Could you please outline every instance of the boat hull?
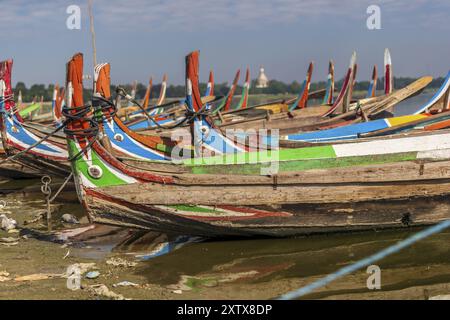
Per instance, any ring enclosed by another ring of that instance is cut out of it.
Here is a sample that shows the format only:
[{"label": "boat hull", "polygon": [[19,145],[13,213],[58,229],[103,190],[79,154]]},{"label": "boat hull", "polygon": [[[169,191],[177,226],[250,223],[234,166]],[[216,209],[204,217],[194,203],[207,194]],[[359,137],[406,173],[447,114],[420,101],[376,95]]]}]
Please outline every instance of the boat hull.
[{"label": "boat hull", "polygon": [[[8,162],[2,163],[0,166],[0,178],[13,179],[21,179],[36,178],[37,176],[36,171],[17,162],[14,162],[10,161]],[[6,156],[2,156],[0,152],[0,162],[4,160]]]},{"label": "boat hull", "polygon": [[100,223],[127,227],[210,237],[254,237],[258,236],[281,237],[336,232],[345,232],[375,230],[431,225],[450,218],[450,199],[446,196],[409,198],[396,200],[388,200],[368,201],[353,203],[331,203],[324,205],[306,204],[284,205],[276,207],[272,206],[246,207],[216,207],[217,212],[223,211],[229,215],[197,210],[193,207],[189,208],[176,209],[169,207],[135,204],[116,198],[110,197],[96,191],[88,190],[85,197],[85,205],[92,221]]}]

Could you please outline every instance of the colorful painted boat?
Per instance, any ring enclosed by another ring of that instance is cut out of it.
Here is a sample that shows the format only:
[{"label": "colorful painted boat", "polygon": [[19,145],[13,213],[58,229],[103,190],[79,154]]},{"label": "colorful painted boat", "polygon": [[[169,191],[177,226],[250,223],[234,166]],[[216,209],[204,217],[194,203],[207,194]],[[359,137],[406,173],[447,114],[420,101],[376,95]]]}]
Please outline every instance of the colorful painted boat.
[{"label": "colorful painted boat", "polygon": [[38,143],[42,139],[22,125],[22,120],[15,110],[15,104],[13,99],[7,97],[12,97],[11,75],[13,64],[12,60],[0,62],[0,81],[3,87],[2,91],[3,101],[0,116],[0,126],[3,148],[8,157],[14,156],[16,161],[28,168],[32,169],[35,174],[42,174],[42,173],[66,176],[70,173],[70,166],[67,160],[68,154],[65,144],[58,144],[49,140]]},{"label": "colorful painted boat", "polygon": [[[16,117],[13,111],[9,111],[14,109],[14,104],[5,107],[5,113],[1,119],[5,124],[5,138],[4,145],[7,146],[8,155],[16,157],[22,167],[25,165],[32,168],[35,174],[49,174],[65,176],[69,173],[68,167],[65,135],[61,136],[54,129],[34,124],[26,124]],[[140,135],[129,130],[115,114],[114,105],[109,102],[111,98],[110,89],[110,77],[109,64],[102,64],[95,67],[95,88],[93,104],[102,119],[100,126],[103,135],[107,142],[111,152],[120,157],[145,160],[166,161],[171,160],[171,152],[176,143],[168,139]],[[200,133],[202,127],[209,124],[203,119],[198,119],[194,124],[195,130],[198,134],[197,148],[213,150],[215,154],[221,154],[222,144],[225,152],[235,152],[235,144],[212,131],[208,136],[217,135],[214,139],[208,140],[204,132]],[[9,78],[12,67],[12,63],[3,65],[8,71]],[[40,143],[41,138],[48,135],[52,135],[51,139]],[[8,165],[8,177],[13,162]],[[189,157],[192,151],[185,149]],[[55,99],[55,106],[59,103]],[[183,152],[183,147],[178,148]],[[188,141],[193,141],[190,137]]]},{"label": "colorful painted boat", "polygon": [[[370,132],[374,132],[388,128],[403,127],[408,124],[428,117],[431,113],[424,113],[440,110],[448,111],[450,107],[448,99],[450,89],[450,73],[449,71],[443,83],[440,88],[430,100],[420,107],[410,115],[381,119],[365,122],[329,129],[288,135],[285,139],[293,141],[318,142],[335,141],[342,140],[355,139],[362,135]],[[442,100],[447,97],[446,103]]]},{"label": "colorful painted boat", "polygon": [[386,48],[384,54],[384,75],[385,73],[384,82],[384,91],[386,95],[391,94],[394,90],[394,80],[392,66],[392,60],[390,52],[388,48]]},{"label": "colorful painted boat", "polygon": [[[184,137],[184,145],[176,141],[172,141],[170,137],[166,138],[157,136],[142,135],[129,129],[116,114],[116,110],[114,104],[110,103],[111,99],[110,84],[110,65],[106,63],[98,65],[95,69],[95,87],[93,104],[99,119],[101,119],[99,129],[103,138],[109,140],[103,144],[107,145],[111,152],[119,156],[143,160],[165,161],[172,160],[172,155],[177,155],[181,153],[188,157],[191,157],[192,149],[192,142],[200,150],[207,150],[216,154],[232,152],[239,150],[243,151],[247,148],[244,145],[240,146],[225,137],[218,131],[212,127],[206,118],[200,117],[193,119],[192,125],[195,135],[191,136],[190,132],[187,132],[188,137]],[[191,110],[191,112],[199,112],[199,110]],[[173,151],[177,147],[179,151]],[[182,150],[186,145],[187,149]]]},{"label": "colorful painted boat", "polygon": [[[119,161],[100,144],[88,118],[78,117],[77,113],[85,107],[82,98],[82,55],[76,54],[68,64],[67,88],[72,88],[67,98],[68,114],[68,144],[78,187],[78,195],[91,220],[95,222],[204,236],[248,236],[257,235],[288,236],[300,234],[336,231],[369,230],[380,228],[406,227],[432,224],[450,218],[449,202],[450,186],[450,133],[446,131],[428,133],[417,136],[405,136],[308,148],[280,150],[276,159],[260,153],[240,153],[210,158],[186,159],[183,164],[173,165],[174,171],[165,173],[155,170],[155,164],[136,161],[133,166]],[[201,106],[198,84],[198,51],[187,56],[186,78],[187,100],[194,110]],[[278,165],[276,172],[262,174],[260,167]],[[249,161],[253,156],[256,162]]]},{"label": "colorful painted boat", "polygon": [[369,85],[367,94],[366,98],[376,97],[376,90],[378,78],[377,69],[376,65],[375,65],[372,72],[372,78]]},{"label": "colorful painted boat", "polygon": [[[295,116],[299,117],[298,110],[306,107],[308,99],[319,99],[323,97],[328,89],[319,90],[310,93],[309,88],[312,72],[312,63],[308,69],[307,80],[303,84],[299,95],[295,98],[287,100],[283,99],[248,107],[248,97],[250,86],[250,74],[248,68],[246,74],[246,79],[243,88],[240,101],[234,106],[232,105],[234,94],[237,88],[240,75],[240,70],[238,70],[227,94],[221,102],[213,106],[210,104],[213,122],[219,127],[227,127],[237,125],[243,122],[247,124],[267,119],[269,114],[281,115],[282,118]],[[138,131],[142,131],[148,134],[153,134],[153,130],[159,130],[158,126],[143,119],[139,121],[127,124],[130,129]],[[180,121],[181,117],[174,119],[171,117],[165,117],[158,120],[158,124],[167,127]],[[301,114],[306,116],[313,111],[323,112],[330,107],[324,106],[321,110],[317,109],[302,112]],[[329,84],[334,90],[334,82]]]},{"label": "colorful painted boat", "polygon": [[343,113],[344,111],[348,112],[344,106],[351,98],[351,94],[354,83],[356,67],[356,52],[353,52],[347,72],[343,82],[343,85],[339,94],[331,108],[324,113],[321,117],[326,117],[332,115],[336,110],[341,109]]},{"label": "colorful painted boat", "polygon": [[291,141],[318,142],[322,142],[344,140],[357,139],[362,134],[376,131],[402,124],[408,123],[428,117],[426,116],[428,115],[421,114],[417,115],[409,115],[398,117],[382,119],[359,123],[328,129],[289,135],[285,139]]},{"label": "colorful painted boat", "polygon": [[[239,77],[239,70],[225,99],[218,106],[214,108],[212,114],[216,115],[213,119],[214,123],[220,128],[238,129],[242,128],[249,129],[280,129],[285,133],[315,129],[320,129],[321,122],[326,126],[333,125],[344,125],[348,122],[342,120],[355,119],[355,109],[379,102],[382,106],[381,99],[372,97],[353,102],[351,100],[352,92],[356,74],[356,53],[353,53],[347,75],[338,97],[331,106],[325,104],[321,106],[310,108],[306,108],[308,100],[312,97],[317,97],[317,93],[309,93],[313,64],[309,65],[306,78],[297,97],[288,101],[278,101],[250,107],[242,108],[242,104],[238,104],[236,108],[231,107],[231,103]],[[334,82],[334,65],[330,62],[327,88],[323,90],[324,102],[329,103],[333,102]],[[133,130],[142,130],[147,134],[153,134],[152,130],[158,129],[156,125],[148,125],[145,120],[138,124],[133,124],[128,127]],[[329,120],[328,116],[334,114],[338,110],[345,116]],[[177,122],[166,117],[161,124],[171,125]],[[243,90],[241,101],[248,95],[247,90]],[[383,112],[378,108],[376,114]],[[319,127],[308,127],[317,124]]]},{"label": "colorful painted boat", "polygon": [[[153,116],[160,114],[164,112],[163,104],[166,97],[167,83],[167,76],[165,73],[161,84],[159,96],[155,105],[150,107],[148,106],[153,85],[152,77],[150,79],[149,84],[146,91],[142,105],[149,113]],[[139,107],[135,106],[129,107],[120,109],[117,114],[120,117],[125,117],[129,120],[133,119],[142,118],[144,117],[142,111]],[[162,107],[160,108],[154,108],[156,107]]]},{"label": "colorful painted boat", "polygon": [[41,109],[42,106],[41,103],[34,103],[30,105],[21,110],[19,110],[19,115],[22,117],[26,117],[30,114],[40,109]]},{"label": "colorful painted boat", "polygon": [[[280,134],[284,136],[297,133],[327,129],[386,117],[386,112],[391,111],[397,103],[414,95],[421,91],[425,86],[431,82],[431,78],[423,78],[408,87],[402,89],[397,92],[392,92],[386,95],[379,97],[371,97],[352,102],[352,94],[357,69],[356,60],[356,55],[354,52],[351,58],[349,67],[340,92],[335,100],[330,99],[330,93],[334,88],[333,82],[334,76],[334,68],[331,62],[329,69],[329,79],[325,95],[327,102],[333,101],[332,105],[324,105],[317,107],[312,107],[304,108],[300,103],[300,107],[295,108],[295,101],[301,101],[301,95],[305,93],[302,91],[292,105],[280,104],[280,110],[284,108],[284,113],[274,114],[269,113],[261,114],[257,117],[248,117],[248,110],[243,110],[232,115],[234,120],[226,121],[227,114],[222,114],[222,123],[216,122],[220,128],[225,129],[276,129],[280,129]],[[386,64],[385,70],[392,71],[390,64]],[[311,68],[309,68],[307,79],[309,78]],[[241,114],[241,118],[236,118],[237,114]],[[374,87],[372,87],[371,94],[374,94]],[[387,81],[387,86],[391,83]],[[388,53],[387,57],[391,57]]]},{"label": "colorful painted boat", "polygon": [[27,123],[35,126],[38,128],[41,126],[50,126],[57,127],[63,123],[61,119],[62,115],[62,110],[64,103],[64,97],[65,93],[64,88],[59,88],[59,86],[55,85],[52,98],[51,111],[47,113],[42,113],[35,115],[31,118],[23,117],[21,118],[25,118]]},{"label": "colorful painted boat", "polygon": [[330,60],[329,65],[329,69],[327,79],[326,93],[325,94],[322,103],[324,105],[332,105],[334,100],[334,81],[335,83],[334,76],[334,65],[333,61]]}]

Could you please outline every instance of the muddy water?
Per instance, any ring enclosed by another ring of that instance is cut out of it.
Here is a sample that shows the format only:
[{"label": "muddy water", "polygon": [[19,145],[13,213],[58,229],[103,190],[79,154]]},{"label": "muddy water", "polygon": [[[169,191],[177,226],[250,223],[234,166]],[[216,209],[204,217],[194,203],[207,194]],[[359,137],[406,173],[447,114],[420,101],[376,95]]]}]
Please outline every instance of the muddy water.
[{"label": "muddy water", "polygon": [[[269,299],[307,284],[336,270],[369,255],[413,234],[418,229],[406,229],[391,231],[325,235],[287,239],[213,240],[99,226],[80,234],[66,232],[78,230],[88,224],[70,186],[52,206],[52,230],[48,231],[46,220],[36,220],[36,214],[45,212],[45,205],[40,188],[40,181],[0,181],[0,212],[17,220],[19,227],[18,233],[7,233],[0,230],[0,238],[14,238],[12,243],[0,243],[0,299],[108,299],[93,289],[95,285],[103,284],[116,294],[133,299]],[[311,294],[308,298],[323,299],[426,299],[431,296],[450,294],[450,232],[443,232],[420,242],[412,247],[379,262],[381,273],[381,290],[368,290],[367,285],[368,274],[363,270],[345,277]],[[67,288],[67,280],[62,276],[70,265],[77,263],[95,263],[91,270],[99,270],[99,276],[94,279],[81,278],[81,290],[72,291]],[[60,222],[62,214],[72,214],[80,220],[80,225],[72,225]],[[111,264],[112,258],[119,258],[131,265],[127,266]],[[404,113],[412,106],[405,103],[397,112]],[[114,286],[124,281],[132,282],[135,286]],[[34,275],[31,281],[20,281],[20,277]],[[427,97],[419,96],[416,103],[425,101]],[[43,280],[37,280],[35,275],[44,276]],[[53,191],[57,189],[57,182],[52,184]]]}]

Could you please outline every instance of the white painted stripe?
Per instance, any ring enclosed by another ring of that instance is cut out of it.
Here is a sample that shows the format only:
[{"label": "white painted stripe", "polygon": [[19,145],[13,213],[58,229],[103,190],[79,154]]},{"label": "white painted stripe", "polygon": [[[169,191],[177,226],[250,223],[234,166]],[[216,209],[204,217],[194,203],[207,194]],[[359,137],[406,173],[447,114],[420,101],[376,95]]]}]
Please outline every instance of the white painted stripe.
[{"label": "white painted stripe", "polygon": [[387,48],[386,47],[384,54],[384,64],[385,66],[393,64],[392,63],[392,61],[389,49]]},{"label": "white painted stripe", "polygon": [[130,176],[115,168],[105,161],[98,155],[100,159],[101,159],[103,163],[111,172],[113,174],[120,179],[129,184],[136,183],[137,183],[137,180]]},{"label": "white painted stripe", "polygon": [[4,98],[6,90],[6,85],[4,80],[2,78],[0,81],[0,97],[3,98]]},{"label": "white painted stripe", "polygon": [[[450,72],[449,72],[446,79],[440,88],[430,100],[424,105],[419,108],[414,114],[419,114],[426,111],[439,101],[450,88]],[[445,109],[445,104],[444,107]]]},{"label": "white painted stripe", "polygon": [[337,157],[363,156],[368,155],[373,155],[390,154],[406,152],[430,151],[435,150],[450,149],[450,133],[445,134],[441,134],[413,137],[409,137],[394,139],[379,140],[366,142],[344,144],[338,145],[333,145]]}]

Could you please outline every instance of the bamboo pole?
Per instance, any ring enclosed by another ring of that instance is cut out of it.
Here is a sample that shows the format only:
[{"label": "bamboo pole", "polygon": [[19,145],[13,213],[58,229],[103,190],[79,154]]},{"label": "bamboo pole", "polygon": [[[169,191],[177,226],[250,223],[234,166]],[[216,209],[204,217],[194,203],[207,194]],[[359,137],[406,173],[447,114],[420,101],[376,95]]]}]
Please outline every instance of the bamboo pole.
[{"label": "bamboo pole", "polygon": [[93,9],[93,0],[88,0],[88,4],[90,20],[90,30],[92,37],[93,56],[94,68],[97,64],[97,59],[96,44],[96,40],[94,24]]}]

